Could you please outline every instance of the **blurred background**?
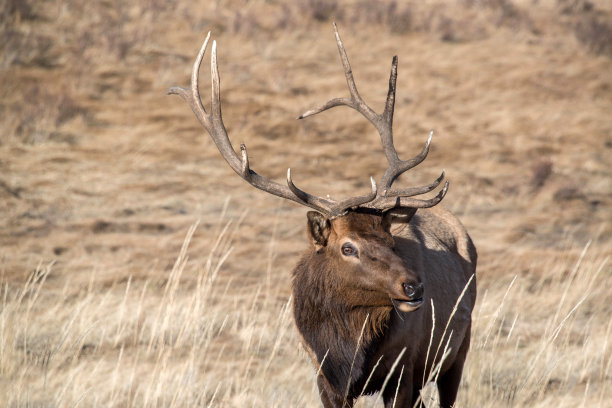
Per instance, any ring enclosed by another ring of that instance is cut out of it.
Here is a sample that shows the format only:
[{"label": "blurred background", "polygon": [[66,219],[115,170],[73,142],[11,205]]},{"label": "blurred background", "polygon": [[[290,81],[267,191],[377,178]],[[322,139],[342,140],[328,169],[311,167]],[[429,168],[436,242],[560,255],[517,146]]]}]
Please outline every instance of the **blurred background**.
[{"label": "blurred background", "polygon": [[[295,117],[316,105],[348,93],[333,34],[332,20],[338,24],[360,93],[374,110],[383,111],[392,56],[399,57],[394,137],[401,159],[417,155],[431,130],[435,131],[429,158],[395,182],[404,186],[429,183],[444,169],[452,184],[443,204],[463,221],[479,249],[479,302],[474,314],[473,341],[460,392],[459,406],[608,406],[612,398],[611,339],[612,255],[612,3],[606,0],[284,1],[269,0],[165,1],[4,0],[0,6],[0,221],[0,403],[10,407],[125,406],[319,406],[314,371],[299,344],[291,315],[291,270],[306,245],[305,209],[252,188],[232,172],[182,99],[165,95],[169,86],[187,86],[195,57],[208,31],[217,42],[224,120],[235,147],[246,143],[252,168],[263,176],[282,182],[289,166],[296,185],[315,194],[340,198],[368,191],[370,174],[379,179],[387,165],[374,128],[355,111],[339,107],[302,121]],[[210,80],[207,55],[200,74],[202,100],[208,107]],[[382,403],[372,396],[359,406],[377,406]]]}]

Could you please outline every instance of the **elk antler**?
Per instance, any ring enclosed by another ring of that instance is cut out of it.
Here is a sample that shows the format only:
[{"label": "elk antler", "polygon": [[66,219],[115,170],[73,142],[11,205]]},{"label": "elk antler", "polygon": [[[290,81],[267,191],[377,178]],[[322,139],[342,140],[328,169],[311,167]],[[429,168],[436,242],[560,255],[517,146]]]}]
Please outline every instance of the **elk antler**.
[{"label": "elk antler", "polygon": [[346,105],[355,109],[367,118],[378,130],[389,165],[383,176],[381,184],[378,188],[375,182],[371,177],[371,192],[366,195],[353,197],[338,201],[313,195],[301,190],[295,186],[291,178],[291,170],[287,170],[287,186],[283,185],[260,176],[250,168],[246,146],[241,144],[241,156],[236,153],[230,141],[222,118],[220,96],[220,79],[217,62],[216,49],[216,40],[212,43],[211,65],[212,91],[210,112],[206,111],[200,97],[198,81],[199,71],[210,37],[209,32],[198,54],[192,71],[190,88],[173,87],[168,90],[168,94],[176,94],[188,103],[200,123],[210,135],[224,159],[239,176],[255,187],[272,194],[312,208],[332,218],[341,215],[350,209],[362,209],[372,211],[384,211],[392,208],[403,207],[422,208],[434,206],[442,199],[448,188],[448,181],[437,196],[429,200],[417,200],[409,197],[431,191],[437,187],[444,177],[444,173],[430,185],[409,188],[402,190],[390,190],[392,183],[400,174],[417,165],[427,157],[432,133],[420,154],[407,161],[400,161],[393,145],[392,134],[392,123],[395,95],[395,86],[397,74],[397,57],[394,56],[386,105],[382,115],[376,114],[360,97],[355,84],[349,62],[335,24],[334,25],[335,34],[351,97],[333,99],[320,107],[302,114],[299,119],[316,114],[335,106]]},{"label": "elk antler", "polygon": [[378,211],[382,211],[400,207],[425,208],[434,206],[440,202],[447,192],[449,184],[448,179],[441,191],[434,197],[428,200],[410,198],[433,190],[439,186],[445,175],[444,171],[435,181],[428,185],[397,190],[391,190],[391,186],[398,176],[421,163],[427,156],[433,134],[432,130],[422,151],[416,156],[406,161],[400,160],[394,146],[392,128],[394,110],[397,74],[397,56],[393,57],[387,97],[383,114],[378,114],[371,109],[360,96],[355,83],[349,61],[346,52],[335,23],[334,24],[334,32],[350,95],[349,98],[335,98],[316,108],[308,111],[297,118],[302,119],[317,114],[331,108],[344,105],[355,109],[373,124],[380,136],[384,153],[388,162],[388,166],[377,189],[375,198],[368,202],[361,204],[360,208]]},{"label": "elk antler", "polygon": [[190,88],[173,87],[168,90],[168,94],[176,94],[188,103],[200,123],[210,135],[224,159],[237,174],[250,184],[257,188],[277,196],[291,200],[314,209],[331,217],[335,217],[344,213],[349,208],[356,207],[376,199],[377,189],[375,181],[371,178],[371,193],[360,197],[354,197],[339,201],[315,196],[301,190],[295,186],[291,178],[290,168],[287,173],[287,186],[278,183],[267,179],[259,175],[250,168],[247,153],[246,146],[241,143],[241,157],[236,153],[230,141],[222,118],[220,96],[220,79],[217,62],[216,51],[216,41],[213,41],[211,59],[212,94],[210,112],[206,111],[200,98],[198,82],[199,69],[210,39],[210,32],[209,32],[199,52],[193,67]]}]

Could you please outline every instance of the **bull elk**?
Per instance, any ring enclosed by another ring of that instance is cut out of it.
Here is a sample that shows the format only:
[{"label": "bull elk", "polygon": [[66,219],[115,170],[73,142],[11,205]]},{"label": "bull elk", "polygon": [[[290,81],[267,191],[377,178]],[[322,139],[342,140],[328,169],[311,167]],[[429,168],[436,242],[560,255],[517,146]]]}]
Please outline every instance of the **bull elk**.
[{"label": "bull elk", "polygon": [[476,298],[475,270],[477,257],[475,247],[461,223],[438,204],[448,191],[448,180],[435,197],[428,199],[414,198],[437,188],[444,178],[444,173],[429,185],[397,189],[391,187],[398,176],[422,162],[428,154],[432,133],[419,154],[408,160],[400,160],[394,146],[392,131],[397,72],[397,57],[393,58],[386,101],[382,114],[378,114],[367,105],[358,92],[344,46],[334,24],[335,37],[349,90],[350,97],[336,98],[301,115],[301,119],[337,106],[349,106],[361,114],[378,130],[388,165],[378,185],[371,177],[371,191],[364,195],[338,200],[309,194],[295,185],[288,169],[286,186],[262,177],[250,168],[245,145],[241,145],[239,156],[232,146],[222,119],[220,96],[220,81],[216,58],[216,41],[211,46],[212,99],[209,112],[204,108],[199,94],[198,73],[210,37],[209,33],[195,61],[189,89],[174,87],[167,92],[184,98],[211,137],[225,160],[238,175],[256,188],[311,208],[307,215],[307,233],[310,244],[293,271],[293,307],[295,322],[303,343],[317,370],[317,382],[323,407],[351,407],[358,396],[379,392],[387,408],[415,406],[424,383],[434,380],[437,385],[441,407],[452,407],[455,401],[470,340],[471,314]]}]

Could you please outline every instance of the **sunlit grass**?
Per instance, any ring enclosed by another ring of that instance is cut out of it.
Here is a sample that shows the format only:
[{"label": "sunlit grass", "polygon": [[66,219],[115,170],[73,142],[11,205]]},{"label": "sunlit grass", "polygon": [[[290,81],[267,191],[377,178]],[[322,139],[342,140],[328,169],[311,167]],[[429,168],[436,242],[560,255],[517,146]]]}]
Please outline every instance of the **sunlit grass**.
[{"label": "sunlit grass", "polygon": [[[66,285],[62,291],[46,291],[45,282],[53,272],[54,264],[40,265],[19,289],[3,283],[0,348],[1,398],[9,406],[84,406],[133,407],[234,406],[316,406],[318,402],[314,370],[300,348],[291,315],[291,299],[278,300],[276,283],[264,280],[254,293],[245,291],[224,273],[224,263],[235,245],[230,236],[241,226],[238,219],[223,222],[207,257],[200,263],[189,262],[189,245],[198,223],[187,231],[184,243],[165,284],[155,287],[149,280],[135,281],[130,277],[107,288],[99,287],[93,274],[89,284],[76,290]],[[514,275],[505,272],[495,279],[487,278],[488,270],[478,270],[484,281],[474,313],[471,350],[466,363],[458,406],[468,407],[479,406],[605,406],[612,392],[606,385],[611,380],[610,325],[606,300],[611,277],[609,258],[598,254],[596,244],[589,244],[578,255],[564,254],[545,271],[539,270],[542,262],[534,261],[533,270]],[[437,398],[435,387],[428,386],[422,396],[427,407]],[[366,407],[381,405],[376,397],[365,397],[357,406]]]}]

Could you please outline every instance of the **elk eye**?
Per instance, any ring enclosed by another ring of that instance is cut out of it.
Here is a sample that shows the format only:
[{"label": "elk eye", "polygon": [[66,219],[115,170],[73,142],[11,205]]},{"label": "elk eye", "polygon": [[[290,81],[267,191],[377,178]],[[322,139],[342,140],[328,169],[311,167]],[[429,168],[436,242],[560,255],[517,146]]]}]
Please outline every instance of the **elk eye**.
[{"label": "elk eye", "polygon": [[358,251],[356,247],[350,243],[344,243],[341,249],[343,255],[348,256],[358,256]]}]

